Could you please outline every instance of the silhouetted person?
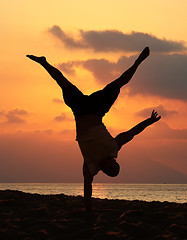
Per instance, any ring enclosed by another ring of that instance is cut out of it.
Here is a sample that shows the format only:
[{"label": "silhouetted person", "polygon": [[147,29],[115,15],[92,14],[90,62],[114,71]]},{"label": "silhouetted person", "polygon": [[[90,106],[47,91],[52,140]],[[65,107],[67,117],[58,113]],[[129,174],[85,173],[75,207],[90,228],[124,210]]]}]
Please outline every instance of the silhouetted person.
[{"label": "silhouetted person", "polygon": [[64,101],[72,110],[75,117],[77,138],[78,143],[84,159],[83,169],[84,183],[84,189],[85,209],[92,209],[91,202],[93,177],[101,170],[102,171],[109,176],[114,177],[118,175],[120,167],[116,160],[119,151],[123,145],[133,139],[133,137],[141,132],[150,125],[158,121],[161,117],[153,110],[151,117],[143,121],[128,131],[120,133],[114,139],[110,134],[102,122],[102,119],[112,106],[118,96],[121,87],[129,82],[135,72],[142,61],[148,57],[149,53],[149,49],[147,46],[141,53],[133,65],[118,78],[102,89],[89,95],[85,95],[75,86],[64,77],[60,71],[52,66],[47,62],[45,57],[38,57],[31,55],[26,55],[32,60],[41,64],[58,84],[62,88]]}]

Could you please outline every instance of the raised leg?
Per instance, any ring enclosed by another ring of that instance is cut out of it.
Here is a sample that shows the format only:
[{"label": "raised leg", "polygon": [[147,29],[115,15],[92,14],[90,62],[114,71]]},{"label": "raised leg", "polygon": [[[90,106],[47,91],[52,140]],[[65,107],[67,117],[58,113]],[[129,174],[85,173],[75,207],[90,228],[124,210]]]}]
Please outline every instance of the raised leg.
[{"label": "raised leg", "polygon": [[115,80],[111,83],[109,83],[113,85],[116,84],[121,88],[121,87],[129,82],[136,71],[138,67],[141,63],[143,61],[148,57],[150,52],[148,47],[146,47],[141,53],[133,65],[126,71],[117,79]]},{"label": "raised leg", "polygon": [[43,66],[46,70],[57,83],[62,89],[68,86],[71,86],[72,85],[71,82],[68,81],[59,70],[54,67],[48,63],[45,57],[44,56],[40,57],[39,57],[32,55],[26,55],[27,57]]},{"label": "raised leg", "polygon": [[90,98],[92,101],[94,108],[97,108],[100,115],[100,116],[104,116],[109,110],[114,103],[118,96],[120,91],[120,88],[124,85],[128,83],[136,71],[141,62],[147,58],[149,54],[149,49],[147,46],[141,53],[133,65],[117,79],[110,83],[105,87],[101,90],[94,93],[90,95]]}]

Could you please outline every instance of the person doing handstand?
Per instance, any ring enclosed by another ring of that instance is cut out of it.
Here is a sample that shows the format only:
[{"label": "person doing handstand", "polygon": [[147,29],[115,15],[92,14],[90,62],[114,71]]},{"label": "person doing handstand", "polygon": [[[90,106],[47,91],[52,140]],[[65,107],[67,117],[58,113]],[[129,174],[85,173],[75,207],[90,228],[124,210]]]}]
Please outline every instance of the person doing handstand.
[{"label": "person doing handstand", "polygon": [[149,56],[149,49],[147,46],[141,53],[132,66],[117,79],[110,83],[101,90],[95,92],[90,95],[85,95],[74,85],[64,77],[62,73],[47,62],[45,57],[39,57],[32,55],[27,55],[27,57],[43,66],[60,87],[61,87],[65,104],[71,108],[75,117],[76,127],[76,140],[77,140],[84,159],[83,167],[84,185],[84,191],[85,209],[92,209],[91,199],[92,193],[92,183],[94,177],[100,170],[109,176],[114,177],[119,174],[120,167],[116,160],[118,153],[122,146],[133,139],[135,135],[137,135],[150,125],[158,121],[161,117],[153,110],[151,116],[128,131],[120,133],[114,139],[107,130],[102,121],[102,119],[109,110],[119,95],[121,87],[129,82],[136,71],[141,62]]}]

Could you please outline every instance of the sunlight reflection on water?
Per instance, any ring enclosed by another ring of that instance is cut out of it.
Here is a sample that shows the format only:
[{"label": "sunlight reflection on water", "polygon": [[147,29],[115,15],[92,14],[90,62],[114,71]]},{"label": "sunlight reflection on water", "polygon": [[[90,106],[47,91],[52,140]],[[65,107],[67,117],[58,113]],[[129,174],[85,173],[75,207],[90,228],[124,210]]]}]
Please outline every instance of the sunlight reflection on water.
[{"label": "sunlight reflection on water", "polygon": [[[175,202],[182,203],[187,202],[187,184],[121,184],[93,183],[93,197],[99,198],[118,199],[132,200],[155,201],[159,201],[164,202],[162,201]],[[83,196],[83,183],[0,183],[0,189],[3,190],[7,189],[24,191],[24,192],[44,194],[59,194],[64,193],[62,194],[72,195],[76,196],[79,195]]]}]

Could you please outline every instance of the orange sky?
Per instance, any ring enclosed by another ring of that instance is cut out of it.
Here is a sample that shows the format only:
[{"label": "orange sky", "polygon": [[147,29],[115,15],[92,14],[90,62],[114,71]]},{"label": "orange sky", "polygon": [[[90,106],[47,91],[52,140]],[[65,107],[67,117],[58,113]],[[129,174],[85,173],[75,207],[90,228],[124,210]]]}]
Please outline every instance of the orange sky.
[{"label": "orange sky", "polygon": [[[140,67],[129,85],[122,90],[119,98],[116,103],[103,121],[114,136],[119,132],[128,129],[149,116],[153,107],[162,115],[162,120],[148,129],[122,150],[119,155],[119,161],[122,166],[119,181],[140,181],[142,177],[129,180],[125,177],[126,168],[125,163],[131,163],[135,167],[138,158],[143,172],[146,176],[145,156],[150,161],[165,165],[182,174],[187,174],[187,166],[185,161],[187,156],[186,144],[187,134],[186,120],[187,116],[186,93],[187,65],[187,34],[185,26],[187,19],[186,11],[187,7],[187,1],[181,0],[179,5],[175,0],[161,1],[151,1],[145,0],[139,1],[107,0],[90,2],[85,0],[77,1],[70,0],[66,1],[36,1],[28,2],[21,0],[8,2],[4,0],[0,2],[1,13],[0,78],[1,85],[0,92],[1,101],[0,106],[0,168],[2,173],[0,181],[21,181],[46,182],[81,181],[81,168],[82,160],[75,139],[75,126],[70,109],[61,101],[61,90],[46,72],[40,66],[26,58],[25,54],[45,55],[50,63],[61,69],[65,76],[75,84],[84,92],[88,94],[103,87],[108,82],[117,77],[131,65],[140,51],[146,46],[150,46],[151,55]],[[80,171],[71,170],[75,164]],[[58,36],[58,32],[65,34],[63,38]],[[162,180],[158,178],[158,182],[167,181],[167,177]],[[41,169],[45,164],[45,171],[41,174]],[[141,180],[150,182],[156,179],[148,179]],[[104,181],[101,175],[98,181]],[[138,149],[135,156],[133,150]],[[67,164],[65,159],[70,160]],[[67,176],[65,172],[70,172]],[[172,180],[177,182],[177,178]]]}]

